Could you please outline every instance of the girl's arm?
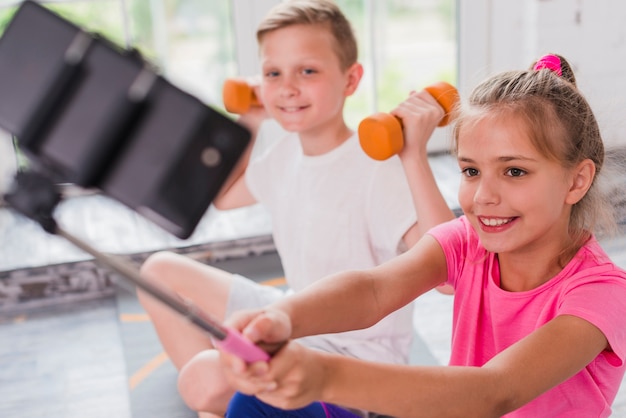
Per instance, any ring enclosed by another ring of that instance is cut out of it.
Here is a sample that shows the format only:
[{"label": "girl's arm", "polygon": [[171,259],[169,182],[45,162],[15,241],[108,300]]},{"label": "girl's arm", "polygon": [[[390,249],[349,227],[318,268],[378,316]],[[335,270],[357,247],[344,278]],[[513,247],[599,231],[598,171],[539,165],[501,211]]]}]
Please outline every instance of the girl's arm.
[{"label": "girl's arm", "polygon": [[233,385],[243,392],[257,395],[263,401],[281,408],[297,408],[317,400],[399,417],[431,416],[440,417],[498,417],[522,406],[546,391],[571,377],[582,369],[607,347],[607,340],[600,330],[590,323],[577,317],[565,315],[558,317],[496,356],[482,367],[422,366],[406,366],[374,363],[307,349],[293,342],[284,347],[268,364],[257,363],[245,370],[227,369],[226,374]]},{"label": "girl's arm", "polygon": [[289,338],[346,331],[365,328],[373,325],[389,314],[411,302],[418,296],[437,286],[446,280],[447,268],[444,254],[438,242],[431,235],[426,235],[413,247],[403,254],[377,267],[363,271],[349,271],[332,275],[265,308],[263,312],[243,313],[232,317],[230,322],[233,327],[242,331],[245,336],[256,343],[277,343]]},{"label": "girl's arm", "polygon": [[333,275],[315,283],[304,290],[277,302],[272,307],[286,313],[292,321],[292,339],[303,336],[346,331],[370,327],[391,313],[411,302],[418,296],[433,288],[446,280],[447,268],[444,254],[438,242],[432,236],[426,235],[406,253],[370,270],[345,272]]},{"label": "girl's arm", "polygon": [[393,114],[402,120],[404,140],[404,147],[399,154],[411,192],[418,219],[418,223],[411,228],[405,235],[404,240],[409,248],[432,227],[452,219],[454,215],[444,198],[437,184],[429,163],[427,151],[427,143],[437,125],[444,115],[444,111],[431,94],[425,91],[411,93],[408,99],[391,112]]}]

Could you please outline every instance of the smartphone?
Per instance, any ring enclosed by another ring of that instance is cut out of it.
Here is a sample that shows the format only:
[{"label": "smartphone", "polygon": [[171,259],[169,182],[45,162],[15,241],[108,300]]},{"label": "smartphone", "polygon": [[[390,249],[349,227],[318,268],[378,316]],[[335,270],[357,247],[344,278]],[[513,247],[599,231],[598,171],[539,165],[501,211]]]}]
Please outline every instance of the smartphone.
[{"label": "smartphone", "polygon": [[0,126],[15,136],[20,150],[29,158],[31,166],[60,184],[72,184],[85,188],[96,189],[115,199],[177,237],[185,239],[190,236],[249,144],[250,131],[166,80],[155,67],[134,50],[121,48],[102,36],[84,30],[32,0],[24,0],[0,37]]}]

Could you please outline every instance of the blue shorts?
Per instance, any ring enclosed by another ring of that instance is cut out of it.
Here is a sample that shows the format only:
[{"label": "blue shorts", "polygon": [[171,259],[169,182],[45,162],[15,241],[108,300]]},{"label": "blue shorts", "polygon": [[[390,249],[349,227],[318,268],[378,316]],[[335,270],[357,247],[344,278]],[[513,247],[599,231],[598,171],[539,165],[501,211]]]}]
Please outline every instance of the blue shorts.
[{"label": "blue shorts", "polygon": [[254,396],[250,396],[239,393],[236,393],[231,400],[226,415],[227,418],[238,418],[257,417],[261,418],[265,417],[270,418],[290,417],[297,418],[359,418],[359,416],[345,409],[335,405],[318,402],[313,403],[304,408],[293,410],[284,410],[273,407],[264,403]]}]

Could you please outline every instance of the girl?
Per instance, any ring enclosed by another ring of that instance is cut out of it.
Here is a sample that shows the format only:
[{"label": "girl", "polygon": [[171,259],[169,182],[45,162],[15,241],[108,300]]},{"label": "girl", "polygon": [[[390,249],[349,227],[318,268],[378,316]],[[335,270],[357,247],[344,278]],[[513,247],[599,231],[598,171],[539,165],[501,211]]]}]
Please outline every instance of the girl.
[{"label": "girl", "polygon": [[607,417],[624,374],[626,351],[626,272],[613,264],[590,231],[616,228],[599,193],[597,178],[603,167],[604,150],[597,122],[586,100],[577,89],[568,61],[557,55],[546,55],[529,70],[497,74],[478,86],[461,112],[454,133],[456,152],[462,175],[459,197],[465,216],[434,228],[408,252],[374,269],[339,273],[259,312],[240,313],[231,323],[254,342],[276,342],[307,335],[367,327],[445,281],[455,288],[454,316],[450,367],[384,365],[309,350],[290,341],[267,363],[247,364],[223,352],[221,362],[231,384],[253,398],[238,394],[229,407],[230,416],[299,416],[270,408],[303,408],[300,416],[331,416],[339,408],[316,400],[397,416],[456,417]]}]

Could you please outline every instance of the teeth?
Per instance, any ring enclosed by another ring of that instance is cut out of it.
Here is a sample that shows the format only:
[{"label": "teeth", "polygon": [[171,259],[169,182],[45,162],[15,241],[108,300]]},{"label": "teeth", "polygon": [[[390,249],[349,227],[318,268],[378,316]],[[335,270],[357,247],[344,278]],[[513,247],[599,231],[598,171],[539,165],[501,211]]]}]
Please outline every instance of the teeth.
[{"label": "teeth", "polygon": [[508,223],[511,222],[511,219],[491,218],[480,218],[481,221],[484,225],[489,226],[500,226]]}]

